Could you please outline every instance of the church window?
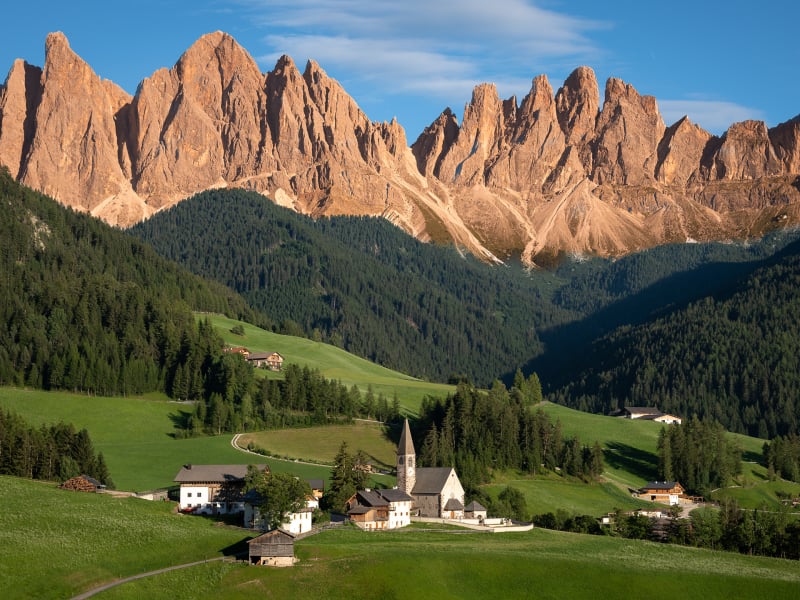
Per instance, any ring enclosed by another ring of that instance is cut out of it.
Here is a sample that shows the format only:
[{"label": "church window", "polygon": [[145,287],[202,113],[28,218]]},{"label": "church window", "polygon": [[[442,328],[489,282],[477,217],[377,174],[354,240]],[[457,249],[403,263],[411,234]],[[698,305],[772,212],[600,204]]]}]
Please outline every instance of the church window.
[{"label": "church window", "polygon": [[399,458],[398,456],[398,461],[399,465],[403,465],[404,460],[402,456],[400,456]]},{"label": "church window", "polygon": [[409,457],[408,461],[408,465],[409,467],[413,467],[413,463],[414,461],[413,457]]}]

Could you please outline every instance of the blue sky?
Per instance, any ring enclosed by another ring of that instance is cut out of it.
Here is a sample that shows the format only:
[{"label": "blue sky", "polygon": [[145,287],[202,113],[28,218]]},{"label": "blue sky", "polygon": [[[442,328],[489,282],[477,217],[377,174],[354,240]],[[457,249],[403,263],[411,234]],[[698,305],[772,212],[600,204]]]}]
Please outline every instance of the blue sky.
[{"label": "blue sky", "polygon": [[617,77],[634,86],[640,94],[655,95],[667,126],[686,114],[705,129],[720,135],[733,121],[763,119],[771,127],[800,114],[800,4],[795,0],[742,1],[673,0],[669,2],[556,0],[168,0],[128,2],[30,1],[5,5],[0,23],[0,70],[3,80],[15,57],[43,66],[45,36],[52,31],[64,31],[72,47],[101,77],[113,80],[129,92],[158,68],[172,66],[183,52],[204,33],[221,30],[231,34],[257,61],[264,72],[272,69],[279,55],[289,54],[302,69],[308,57],[316,60],[328,75],[338,80],[373,122],[397,119],[406,130],[409,143],[448,106],[460,117],[476,83],[495,82],[502,98],[527,95],[535,75],[545,73],[556,91],[574,68],[585,64],[595,70],[602,95],[607,77]]}]

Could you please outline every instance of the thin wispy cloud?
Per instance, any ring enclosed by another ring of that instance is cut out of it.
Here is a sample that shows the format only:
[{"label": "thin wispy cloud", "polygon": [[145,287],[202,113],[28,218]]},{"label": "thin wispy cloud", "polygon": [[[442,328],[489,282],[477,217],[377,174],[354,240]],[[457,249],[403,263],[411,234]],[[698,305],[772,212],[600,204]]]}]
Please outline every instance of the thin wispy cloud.
[{"label": "thin wispy cloud", "polygon": [[[571,70],[580,65],[599,66],[618,63],[621,58],[596,41],[615,29],[611,20],[594,20],[570,13],[571,4],[529,0],[407,0],[403,2],[376,0],[229,0],[261,33],[262,47],[251,48],[263,70],[270,70],[281,55],[288,54],[302,67],[307,59],[314,59],[326,71],[341,82],[358,103],[371,102],[373,107],[389,105],[391,96],[415,97],[420,104],[436,102],[459,110],[469,100],[474,86],[487,81],[495,84],[502,98],[527,94],[534,76],[547,73],[556,89]],[[696,123],[714,133],[721,133],[733,122],[762,116],[758,111],[729,102],[721,101],[658,99],[665,122],[670,125],[686,114]]]},{"label": "thin wispy cloud", "polygon": [[488,3],[483,0],[408,0],[402,3],[359,0],[324,2],[317,0],[277,1],[241,0],[264,30],[265,52],[258,54],[263,68],[270,68],[279,55],[288,54],[300,62],[312,57],[325,69],[346,71],[349,79],[387,85],[387,89],[428,93],[441,97],[462,96],[478,83],[493,81],[502,89],[521,84],[529,87],[532,76],[546,70],[549,61],[570,57],[576,65],[602,52],[592,44],[586,33],[609,25],[544,9],[523,0],[498,0]]}]

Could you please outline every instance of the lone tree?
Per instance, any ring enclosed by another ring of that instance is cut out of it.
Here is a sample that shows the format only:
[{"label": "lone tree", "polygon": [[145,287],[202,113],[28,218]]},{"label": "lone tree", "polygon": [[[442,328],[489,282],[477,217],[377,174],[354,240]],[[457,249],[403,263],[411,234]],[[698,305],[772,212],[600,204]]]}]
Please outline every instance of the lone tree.
[{"label": "lone tree", "polygon": [[324,507],[334,511],[343,513],[348,499],[359,489],[363,488],[369,476],[366,468],[367,460],[363,452],[359,450],[354,456],[347,451],[347,442],[342,442],[335,458],[332,470],[330,483],[322,499]]},{"label": "lone tree", "polygon": [[290,513],[297,512],[306,506],[306,499],[311,491],[308,483],[288,473],[266,473],[251,465],[246,476],[246,490],[256,489],[261,499],[259,509],[270,530],[279,528]]}]

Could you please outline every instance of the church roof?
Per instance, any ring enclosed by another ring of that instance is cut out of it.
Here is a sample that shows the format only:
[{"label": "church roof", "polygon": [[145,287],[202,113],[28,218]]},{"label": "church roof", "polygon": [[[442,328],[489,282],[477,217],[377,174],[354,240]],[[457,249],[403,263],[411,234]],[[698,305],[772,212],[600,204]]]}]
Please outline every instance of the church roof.
[{"label": "church roof", "polygon": [[412,494],[439,494],[444,488],[451,473],[454,471],[452,467],[430,467],[426,468],[416,468],[416,479]]},{"label": "church roof", "polygon": [[416,455],[409,427],[408,419],[405,419],[402,433],[399,442],[397,452],[398,456],[403,455]]},{"label": "church roof", "polygon": [[474,500],[464,508],[468,512],[475,512],[486,511],[487,509],[478,502]]}]

